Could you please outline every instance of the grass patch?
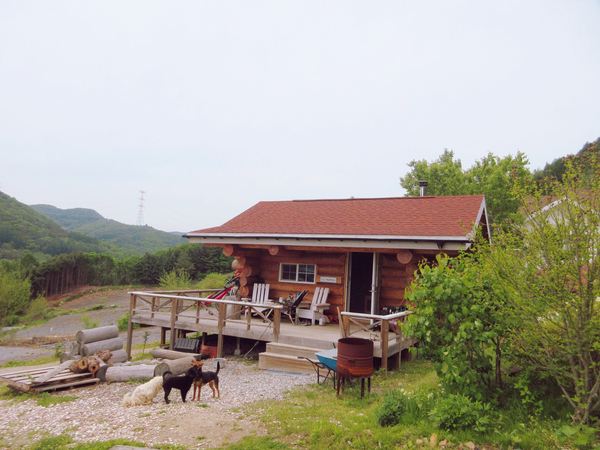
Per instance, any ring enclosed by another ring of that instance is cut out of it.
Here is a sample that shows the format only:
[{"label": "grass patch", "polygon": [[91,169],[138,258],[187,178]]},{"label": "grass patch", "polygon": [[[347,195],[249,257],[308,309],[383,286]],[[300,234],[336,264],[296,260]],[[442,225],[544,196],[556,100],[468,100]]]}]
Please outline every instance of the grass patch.
[{"label": "grass patch", "polygon": [[38,365],[56,362],[61,357],[54,355],[47,356],[38,358],[30,360],[18,361],[9,361],[0,365],[0,368],[5,368],[18,367]]},{"label": "grass patch", "polygon": [[28,448],[31,450],[108,450],[117,445],[137,447],[143,447],[146,445],[139,442],[123,439],[118,439],[102,442],[80,443],[75,444],[70,436],[66,435],[61,435],[44,438],[35,442]]},{"label": "grass patch", "polygon": [[46,407],[50,405],[63,403],[68,402],[74,401],[79,398],[75,396],[53,396],[47,392],[42,393],[36,396],[38,398],[37,402],[38,406]]},{"label": "grass patch", "polygon": [[[492,411],[493,419],[491,429],[480,432],[467,428],[449,431],[436,426],[430,419],[429,414],[437,399],[445,397],[434,369],[430,363],[418,360],[408,363],[404,363],[399,371],[386,373],[378,371],[373,375],[371,394],[365,393],[364,399],[360,399],[360,379],[346,385],[346,392],[337,397],[330,382],[323,385],[313,385],[306,389],[292,391],[286,400],[278,402],[271,401],[250,405],[247,412],[258,416],[272,439],[260,438],[248,438],[225,448],[232,450],[244,448],[283,449],[290,448],[340,450],[349,448],[372,449],[418,448],[417,439],[429,439],[435,432],[438,443],[445,439],[450,443],[448,448],[456,448],[462,443],[473,442],[477,445],[491,445],[495,448],[531,450],[557,450],[561,448],[554,431],[566,422],[542,417],[533,417],[519,406]],[[403,388],[407,397],[406,410],[398,424],[393,426],[380,426],[377,413],[392,389],[399,391]]]}]

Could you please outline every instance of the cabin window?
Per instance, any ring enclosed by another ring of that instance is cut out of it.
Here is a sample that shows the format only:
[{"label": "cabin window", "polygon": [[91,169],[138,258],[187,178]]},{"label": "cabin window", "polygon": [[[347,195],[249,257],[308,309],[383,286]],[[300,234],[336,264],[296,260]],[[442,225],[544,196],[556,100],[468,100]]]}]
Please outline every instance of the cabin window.
[{"label": "cabin window", "polygon": [[296,282],[301,283],[315,283],[316,265],[312,264],[292,264],[284,263],[280,265],[280,281]]}]

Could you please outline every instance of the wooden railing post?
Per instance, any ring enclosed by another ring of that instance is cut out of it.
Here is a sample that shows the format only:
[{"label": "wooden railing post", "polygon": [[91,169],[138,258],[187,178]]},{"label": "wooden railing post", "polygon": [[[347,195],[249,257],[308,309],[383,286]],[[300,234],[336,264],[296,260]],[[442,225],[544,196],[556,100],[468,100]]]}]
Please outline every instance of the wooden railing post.
[{"label": "wooden railing post", "polygon": [[350,316],[344,315],[342,317],[343,323],[344,337],[346,337],[350,336]]},{"label": "wooden railing post", "polygon": [[178,303],[177,299],[173,298],[171,300],[171,319],[170,326],[171,324],[170,337],[170,344],[169,346],[170,350],[173,350],[175,342],[175,324],[177,315]]},{"label": "wooden railing post", "polygon": [[389,329],[389,320],[383,318],[381,325],[381,347],[382,353],[381,364],[381,368],[386,371],[388,366],[388,351],[389,335],[388,337]]},{"label": "wooden railing post", "polygon": [[274,342],[278,342],[280,331],[281,313],[281,309],[279,308],[275,308],[274,311],[274,316],[272,325],[273,327],[273,336]]},{"label": "wooden railing post", "polygon": [[224,339],[223,334],[223,330],[226,324],[227,304],[220,304],[218,313],[218,334],[217,355],[218,359],[223,357],[223,345]]},{"label": "wooden railing post", "polygon": [[132,317],[133,319],[134,310],[136,307],[136,300],[137,296],[134,294],[130,294],[130,298],[129,319],[128,323],[127,346],[127,359],[130,360],[131,358],[132,342],[133,326]]},{"label": "wooden railing post", "polygon": [[154,316],[154,313],[156,305],[156,297],[152,297],[151,308],[151,317],[153,320]]}]

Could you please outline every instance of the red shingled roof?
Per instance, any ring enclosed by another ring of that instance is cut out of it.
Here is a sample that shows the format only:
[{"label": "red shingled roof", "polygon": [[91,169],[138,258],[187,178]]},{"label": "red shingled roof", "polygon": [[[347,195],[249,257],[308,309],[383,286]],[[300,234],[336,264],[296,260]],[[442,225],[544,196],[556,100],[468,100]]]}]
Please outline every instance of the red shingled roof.
[{"label": "red shingled roof", "polygon": [[263,202],[257,204],[221,226],[195,231],[188,234],[221,234],[225,233],[295,235],[321,235],[408,236],[465,236],[472,228],[477,219],[484,200],[484,195],[472,196],[420,197],[409,197],[365,199],[315,200]]}]

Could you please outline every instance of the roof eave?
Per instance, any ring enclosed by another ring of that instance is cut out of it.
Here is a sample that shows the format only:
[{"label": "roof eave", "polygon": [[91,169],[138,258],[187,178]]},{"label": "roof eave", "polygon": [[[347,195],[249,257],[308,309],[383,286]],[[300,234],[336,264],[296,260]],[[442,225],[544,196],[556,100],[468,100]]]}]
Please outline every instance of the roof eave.
[{"label": "roof eave", "polygon": [[358,248],[407,249],[456,250],[464,250],[470,247],[470,242],[467,236],[405,236],[337,235],[304,235],[245,233],[198,233],[193,232],[183,235],[192,243],[217,244],[251,244],[290,246],[327,247]]}]

